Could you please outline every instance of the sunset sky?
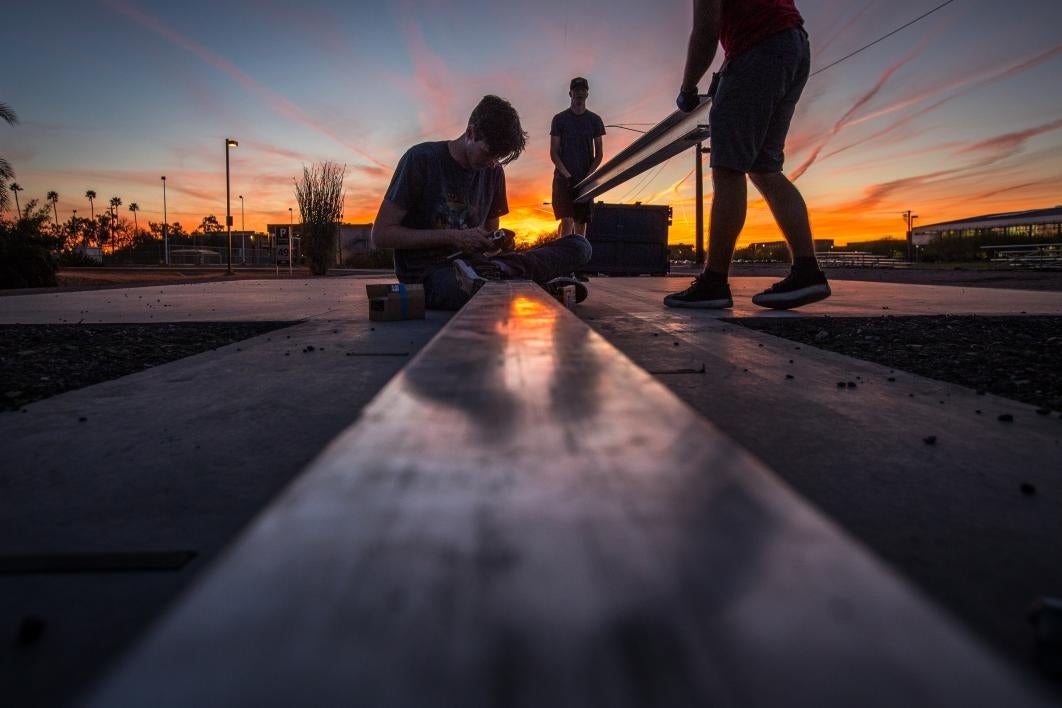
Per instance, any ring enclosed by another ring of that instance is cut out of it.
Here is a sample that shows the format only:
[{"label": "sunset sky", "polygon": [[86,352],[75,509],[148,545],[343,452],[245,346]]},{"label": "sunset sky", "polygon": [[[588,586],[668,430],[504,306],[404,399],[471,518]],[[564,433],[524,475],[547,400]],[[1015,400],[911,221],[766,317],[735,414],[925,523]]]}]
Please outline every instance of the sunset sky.
[{"label": "sunset sky", "polygon": [[[689,0],[536,0],[421,0],[375,1],[187,0],[63,0],[5,6],[0,36],[7,60],[0,81],[0,101],[15,109],[21,122],[12,128],[0,122],[0,153],[12,163],[25,200],[58,191],[60,219],[90,213],[85,190],[97,191],[97,212],[113,195],[140,205],[140,221],[162,221],[161,175],[167,175],[168,218],[192,230],[206,214],[225,215],[224,138],[239,140],[231,162],[234,226],[241,227],[238,194],[245,195],[246,228],[262,230],[267,222],[286,222],[295,197],[291,179],[316,160],[347,164],[345,222],[372,222],[395,163],[412,143],[457,137],[479,97],[492,92],[513,101],[530,136],[527,153],[506,168],[511,211],[502,224],[530,236],[551,230],[549,139],[550,118],[568,105],[568,80],[578,74],[590,79],[589,107],[609,123],[646,129],[673,111],[690,24]],[[923,224],[992,212],[1053,206],[1062,202],[1062,0],[956,0],[941,11],[810,80],[789,136],[786,169],[808,199],[816,236],[845,242],[903,235],[902,210],[913,209]],[[942,0],[797,0],[813,43],[813,72],[939,5]],[[693,240],[693,154],[684,154],[603,196],[603,201],[670,204],[674,207],[673,244]],[[754,194],[743,242],[781,238],[762,203]],[[638,136],[633,132],[610,127],[605,138],[606,159]]]}]

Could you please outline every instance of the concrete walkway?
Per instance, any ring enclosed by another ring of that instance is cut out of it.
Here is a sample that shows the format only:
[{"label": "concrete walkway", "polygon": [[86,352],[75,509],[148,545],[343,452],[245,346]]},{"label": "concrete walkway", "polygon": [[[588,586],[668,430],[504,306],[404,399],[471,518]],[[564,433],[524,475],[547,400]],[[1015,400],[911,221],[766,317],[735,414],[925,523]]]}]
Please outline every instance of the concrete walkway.
[{"label": "concrete walkway", "polygon": [[[27,413],[0,413],[5,452],[0,464],[0,490],[11,503],[0,506],[0,553],[196,550],[199,558],[183,572],[0,576],[0,625],[14,633],[27,616],[45,620],[44,634],[24,647],[8,641],[0,651],[0,684],[8,694],[53,705],[72,696],[131,640],[247,522],[332,439],[449,318],[434,312],[424,322],[369,324],[362,278],[331,278],[308,281],[249,281],[93,291],[0,298],[0,323],[306,320],[293,327],[30,405]],[[835,297],[795,313],[762,311],[748,302],[771,278],[735,278],[735,310],[718,313],[665,310],[660,303],[663,294],[686,286],[680,278],[594,279],[592,296],[578,312],[599,331],[802,493],[965,622],[1018,662],[1029,653],[1023,611],[1038,594],[1062,594],[1062,476],[1062,421],[1035,416],[1030,407],[810,348],[717,321],[722,316],[871,316],[891,314],[1062,314],[1062,294],[833,281]],[[1006,427],[995,419],[1000,412],[1012,412],[1016,423]],[[705,364],[705,375],[667,373]],[[1037,486],[1035,498],[1019,493],[1021,482]],[[860,382],[854,391],[835,388],[841,379]],[[933,447],[921,441],[931,433],[940,441]]]}]

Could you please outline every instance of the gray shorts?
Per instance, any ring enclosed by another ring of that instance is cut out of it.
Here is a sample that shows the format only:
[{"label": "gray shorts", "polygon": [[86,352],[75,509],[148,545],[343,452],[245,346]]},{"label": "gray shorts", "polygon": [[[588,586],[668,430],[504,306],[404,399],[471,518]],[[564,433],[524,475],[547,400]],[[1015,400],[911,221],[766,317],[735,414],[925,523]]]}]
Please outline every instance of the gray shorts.
[{"label": "gray shorts", "polygon": [[797,103],[808,78],[810,66],[810,50],[807,35],[802,28],[792,28],[770,36],[759,44],[731,59],[724,64],[709,116],[711,139],[710,165],[746,173],[781,172],[784,160],[784,144]]}]

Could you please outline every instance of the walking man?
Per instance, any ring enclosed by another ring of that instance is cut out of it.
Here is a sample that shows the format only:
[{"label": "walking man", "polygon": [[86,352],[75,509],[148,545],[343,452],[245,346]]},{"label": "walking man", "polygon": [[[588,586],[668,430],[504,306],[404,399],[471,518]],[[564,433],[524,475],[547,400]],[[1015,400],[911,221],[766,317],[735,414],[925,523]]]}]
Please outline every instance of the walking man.
[{"label": "walking man", "polygon": [[585,108],[589,91],[588,82],[583,76],[571,79],[569,94],[571,100],[570,107],[553,117],[551,125],[550,156],[555,168],[552,190],[552,204],[555,218],[561,220],[560,235],[576,233],[585,236],[587,225],[590,219],[590,203],[574,203],[574,186],[597,168],[602,161],[602,136],[606,133],[601,117]]},{"label": "walking man", "polygon": [[725,54],[709,116],[712,146],[710,162],[714,192],[709,233],[709,250],[706,268],[685,291],[667,295],[663,302],[670,307],[719,309],[733,307],[728,274],[735,246],[745,221],[747,205],[746,176],[763,196],[789,247],[793,263],[789,276],[751,299],[757,306],[786,310],[821,300],[831,295],[829,285],[816,260],[806,204],[798,190],[782,172],[785,139],[800,95],[809,76],[810,49],[802,18],[792,0],[693,0],[693,23],[677,106],[688,113],[700,104],[697,85],[711,65],[720,42]]}]

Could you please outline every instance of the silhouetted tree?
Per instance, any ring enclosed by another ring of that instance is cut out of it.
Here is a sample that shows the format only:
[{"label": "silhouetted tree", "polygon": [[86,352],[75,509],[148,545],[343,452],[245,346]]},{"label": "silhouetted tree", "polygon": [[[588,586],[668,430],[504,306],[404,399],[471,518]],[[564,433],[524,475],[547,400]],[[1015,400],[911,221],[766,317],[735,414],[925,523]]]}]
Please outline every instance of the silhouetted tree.
[{"label": "silhouetted tree", "polygon": [[[9,205],[7,193],[4,184],[15,177],[15,173],[9,162],[0,155],[0,212],[5,212]],[[0,103],[0,118],[10,125],[15,125],[18,121],[17,116],[13,110],[4,103]]]},{"label": "silhouetted tree", "polygon": [[138,204],[134,202],[129,204],[129,211],[133,213],[134,217],[134,241],[138,234],[138,224],[137,220],[136,213],[140,209]]},{"label": "silhouetted tree", "polygon": [[14,195],[16,203],[16,220],[20,220],[22,217],[21,209],[19,203],[18,196],[18,192],[23,191],[23,189],[18,183],[12,182],[9,187],[10,190]]},{"label": "silhouetted tree", "polygon": [[47,194],[47,200],[51,203],[53,212],[55,228],[58,234],[59,224],[57,214],[57,203],[59,196],[56,191],[49,191]]},{"label": "silhouetted tree", "polygon": [[90,203],[90,214],[91,218],[95,223],[94,206],[94,200],[97,196],[96,192],[90,189],[85,192],[85,196],[89,199]]},{"label": "silhouetted tree", "polygon": [[120,197],[115,196],[110,199],[111,221],[111,231],[112,253],[113,255],[116,245],[116,230],[118,217],[117,214],[117,209],[123,203]]},{"label": "silhouetted tree", "polygon": [[303,249],[308,259],[311,273],[315,275],[325,275],[330,265],[335,263],[336,239],[343,206],[343,184],[346,167],[327,161],[322,163],[316,163],[309,168],[303,167],[303,178],[295,184],[296,197],[299,205],[302,228]]}]

